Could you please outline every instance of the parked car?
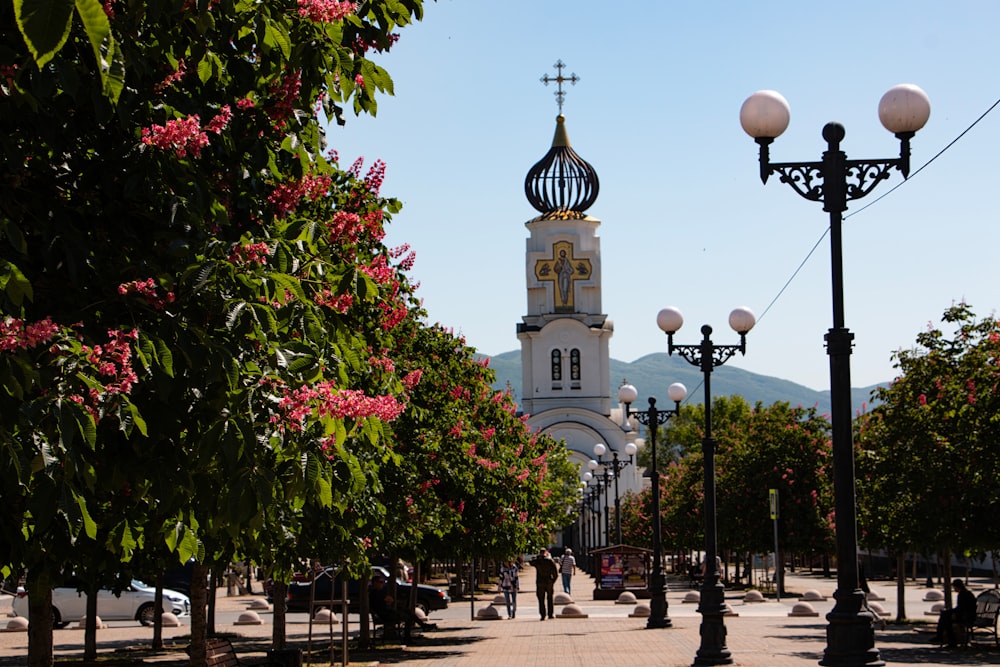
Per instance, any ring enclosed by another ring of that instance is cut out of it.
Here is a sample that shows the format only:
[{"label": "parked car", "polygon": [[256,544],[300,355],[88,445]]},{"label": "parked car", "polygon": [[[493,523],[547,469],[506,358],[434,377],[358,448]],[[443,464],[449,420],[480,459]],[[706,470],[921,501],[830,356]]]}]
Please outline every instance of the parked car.
[{"label": "parked car", "polygon": [[[98,593],[97,614],[103,621],[114,620],[135,620],[144,625],[151,625],[154,620],[155,589],[138,580],[132,580],[130,584],[117,595],[109,589],[101,589]],[[80,590],[81,583],[78,579],[72,578],[52,591],[53,627],[63,627],[72,621],[82,618],[86,615],[87,596]],[[190,614],[190,600],[186,595],[170,589],[163,589],[162,609],[164,613],[172,613],[178,616]],[[15,616],[28,617],[28,597],[25,591],[19,590],[12,603],[12,609]]]},{"label": "parked car", "polygon": [[[332,599],[334,611],[338,609],[342,589],[341,580],[335,568],[327,567],[315,579],[314,607],[318,609],[331,607],[330,603],[322,604]],[[430,585],[418,584],[416,606],[426,614],[434,610],[446,609],[451,599],[447,592]],[[310,588],[312,584],[308,581],[293,581],[288,586],[286,609],[290,612],[304,612],[309,610]],[[360,607],[360,583],[356,580],[348,580],[348,597],[349,611],[356,613]],[[397,579],[397,597],[403,602],[408,599],[412,585],[408,582]],[[372,576],[381,575],[389,582],[390,578],[388,570],[380,566],[372,566]],[[331,581],[333,585],[333,595],[331,598]]]}]

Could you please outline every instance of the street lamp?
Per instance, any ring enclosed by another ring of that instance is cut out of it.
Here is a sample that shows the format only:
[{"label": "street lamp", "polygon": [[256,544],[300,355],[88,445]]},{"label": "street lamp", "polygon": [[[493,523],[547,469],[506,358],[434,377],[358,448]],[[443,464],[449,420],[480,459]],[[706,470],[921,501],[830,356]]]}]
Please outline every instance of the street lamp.
[{"label": "street lamp", "polygon": [[880,100],[878,112],[881,123],[900,140],[900,157],[890,159],[848,160],[839,145],[846,133],[842,124],[830,122],[821,130],[828,147],[819,162],[773,163],[769,161],[769,144],[788,127],[790,111],[787,101],[775,91],[760,91],[750,96],[741,107],[740,118],[743,128],[760,145],[760,177],[764,183],[772,172],[807,200],[822,202],[830,217],[833,323],[825,337],[830,362],[832,443],[834,466],[834,495],[836,526],[837,588],[834,607],[827,616],[827,646],[820,664],[829,666],[882,665],[883,661],[874,645],[873,614],[859,585],[857,566],[857,538],[851,396],[850,361],[853,335],[845,325],[842,256],[842,215],[849,201],[866,196],[896,168],[907,178],[910,170],[910,140],[929,118],[930,106],[927,95],[918,86],[903,84],[892,88]]},{"label": "street lamp", "polygon": [[623,541],[622,533],[619,482],[620,472],[634,461],[634,456],[638,448],[630,441],[625,448],[625,452],[629,457],[629,461],[621,460],[617,451],[612,451],[612,461],[603,460],[603,456],[607,453],[607,447],[602,443],[596,443],[593,449],[593,453],[597,457],[595,462],[604,469],[605,473],[610,469],[614,478],[615,490],[615,516],[617,544],[621,545]]},{"label": "street lamp", "polygon": [[717,565],[715,470],[715,441],[712,436],[711,407],[711,374],[715,367],[722,365],[738,352],[745,355],[745,337],[755,324],[755,315],[748,308],[737,308],[729,315],[729,324],[740,336],[740,345],[715,345],[711,339],[712,327],[706,324],[701,327],[703,338],[699,345],[674,345],[672,336],[683,326],[683,317],[677,308],[664,308],[657,314],[657,324],[668,336],[668,355],[677,352],[692,365],[700,367],[703,373],[704,399],[704,435],[702,442],[704,461],[704,502],[705,574],[702,585],[698,611],[703,615],[700,629],[701,643],[693,665],[712,665],[731,664],[733,660],[726,643],[724,586],[720,580]]},{"label": "street lamp", "polygon": [[598,481],[599,489],[603,484],[604,510],[604,524],[603,528],[604,534],[604,546],[608,546],[610,541],[611,534],[610,523],[610,514],[608,502],[608,496],[610,488],[611,475],[607,467],[603,467],[603,483],[597,471],[602,465],[597,461],[592,459],[588,463],[588,467]]},{"label": "street lamp", "polygon": [[[593,479],[594,485],[591,490],[592,512],[594,523],[592,534],[594,547],[599,549],[602,545],[601,534],[601,514],[600,503],[601,491],[604,485],[601,477],[597,476],[592,472],[593,468],[582,476],[584,481],[588,483]],[[595,462],[591,461],[588,464],[588,468]]]},{"label": "street lamp", "polygon": [[662,548],[659,473],[656,454],[656,434],[658,426],[665,424],[669,419],[679,414],[681,401],[685,399],[687,392],[686,387],[680,383],[672,383],[668,389],[668,395],[675,403],[674,410],[657,410],[655,397],[648,397],[649,407],[645,412],[631,412],[629,406],[637,399],[638,393],[634,386],[627,384],[622,385],[618,391],[618,397],[625,405],[625,418],[635,415],[639,422],[646,426],[649,434],[651,449],[651,465],[650,472],[651,484],[653,548],[653,569],[650,588],[650,614],[647,620],[647,629],[672,627],[668,613],[666,577],[662,567]]},{"label": "street lamp", "polygon": [[581,479],[580,484],[577,488],[577,492],[580,497],[580,512],[577,518],[576,527],[576,539],[573,547],[580,555],[580,561],[585,564],[587,560],[587,516],[585,511],[587,500],[586,492],[588,484]]}]

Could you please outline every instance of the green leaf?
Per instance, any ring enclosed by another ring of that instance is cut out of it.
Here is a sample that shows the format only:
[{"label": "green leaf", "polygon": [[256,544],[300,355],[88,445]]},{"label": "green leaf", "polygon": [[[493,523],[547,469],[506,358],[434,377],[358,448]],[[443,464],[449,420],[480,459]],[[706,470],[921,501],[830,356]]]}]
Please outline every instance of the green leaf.
[{"label": "green leaf", "polygon": [[271,273],[270,278],[279,286],[292,293],[298,301],[306,301],[306,296],[302,288],[300,281],[293,277],[287,274],[277,273]]},{"label": "green leaf", "polygon": [[231,356],[227,356],[225,362],[225,367],[230,389],[235,390],[239,388],[241,375],[239,365],[236,359]]},{"label": "green leaf", "polygon": [[162,370],[170,377],[174,377],[173,358],[172,351],[163,340],[157,339],[156,343],[157,351],[157,356]]},{"label": "green leaf", "polygon": [[33,299],[33,289],[31,283],[15,264],[8,262],[0,262],[0,286],[12,303],[18,306],[22,305],[26,297],[29,301]]},{"label": "green leaf", "polygon": [[74,0],[14,0],[13,4],[18,27],[39,69],[49,62],[62,47],[68,38],[70,32]]},{"label": "green leaf", "polygon": [[76,0],[76,9],[92,47],[102,80],[104,93],[113,102],[117,102],[124,86],[124,63],[121,51],[111,33],[110,24],[99,0]]},{"label": "green leaf", "polygon": [[91,539],[96,539],[97,533],[97,524],[90,515],[87,509],[85,500],[81,495],[74,493],[73,495],[80,513],[85,534]]},{"label": "green leaf", "polygon": [[148,436],[147,425],[136,406],[130,402],[125,405],[125,409],[132,419],[134,426],[139,429],[140,433],[144,436]]},{"label": "green leaf", "polygon": [[277,28],[273,22],[268,21],[266,29],[264,42],[265,46],[273,48],[276,47],[280,50],[285,59],[290,58],[291,52],[291,43],[287,34]]},{"label": "green leaf", "polygon": [[247,305],[245,301],[239,301],[232,307],[226,317],[226,325],[230,330],[236,326],[240,314]]},{"label": "green leaf", "polygon": [[206,53],[198,62],[197,67],[197,72],[201,83],[205,83],[212,78],[215,64],[212,59],[210,53]]},{"label": "green leaf", "polygon": [[13,220],[7,220],[4,224],[3,231],[4,235],[8,240],[13,248],[18,252],[22,254],[27,253],[27,245],[23,233],[19,227]]},{"label": "green leaf", "polygon": [[120,540],[120,545],[122,548],[123,560],[127,562],[131,559],[132,554],[138,545],[138,543],[129,525],[125,523]]},{"label": "green leaf", "polygon": [[317,479],[314,487],[317,494],[317,501],[321,507],[328,507],[332,505],[333,500],[332,487],[329,481],[324,478]]}]

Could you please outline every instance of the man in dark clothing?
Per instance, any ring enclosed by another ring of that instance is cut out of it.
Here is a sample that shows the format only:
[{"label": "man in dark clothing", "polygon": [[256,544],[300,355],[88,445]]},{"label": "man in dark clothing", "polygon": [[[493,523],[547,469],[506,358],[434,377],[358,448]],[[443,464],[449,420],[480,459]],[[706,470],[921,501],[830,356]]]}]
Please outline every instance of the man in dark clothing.
[{"label": "man in dark clothing", "polygon": [[536,594],[538,601],[541,620],[554,618],[554,584],[558,577],[558,568],[555,562],[550,556],[547,549],[542,549],[536,557],[529,562],[536,570]]},{"label": "man in dark clothing", "polygon": [[951,587],[958,593],[954,608],[942,610],[939,617],[935,639],[936,643],[946,643],[949,648],[957,648],[957,641],[954,626],[959,625],[963,627],[970,625],[974,622],[976,613],[976,598],[960,579],[954,579]]},{"label": "man in dark clothing", "polygon": [[411,640],[411,630],[414,622],[424,629],[436,629],[436,624],[425,622],[404,608],[395,608],[394,599],[386,588],[386,581],[382,575],[376,574],[372,579],[369,600],[370,611],[381,621],[385,629],[394,628],[400,624],[404,624],[404,639]]}]

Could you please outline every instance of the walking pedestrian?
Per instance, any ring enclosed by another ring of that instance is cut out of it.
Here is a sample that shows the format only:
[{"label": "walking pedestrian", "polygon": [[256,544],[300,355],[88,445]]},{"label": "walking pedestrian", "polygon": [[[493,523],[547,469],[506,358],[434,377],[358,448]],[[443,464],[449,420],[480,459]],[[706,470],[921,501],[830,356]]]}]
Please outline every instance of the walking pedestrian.
[{"label": "walking pedestrian", "polygon": [[559,562],[559,569],[562,579],[563,590],[566,594],[571,595],[571,581],[572,577],[575,573],[576,568],[576,564],[572,549],[566,548]]},{"label": "walking pedestrian", "polygon": [[540,617],[542,621],[554,618],[554,583],[558,577],[558,569],[556,563],[550,556],[548,550],[543,548],[536,557],[529,562],[536,570],[536,595],[538,600]]},{"label": "walking pedestrian", "polygon": [[519,590],[519,573],[517,564],[510,560],[505,560],[501,566],[499,576],[499,587],[504,596],[508,620],[516,617],[517,599],[517,594]]}]

